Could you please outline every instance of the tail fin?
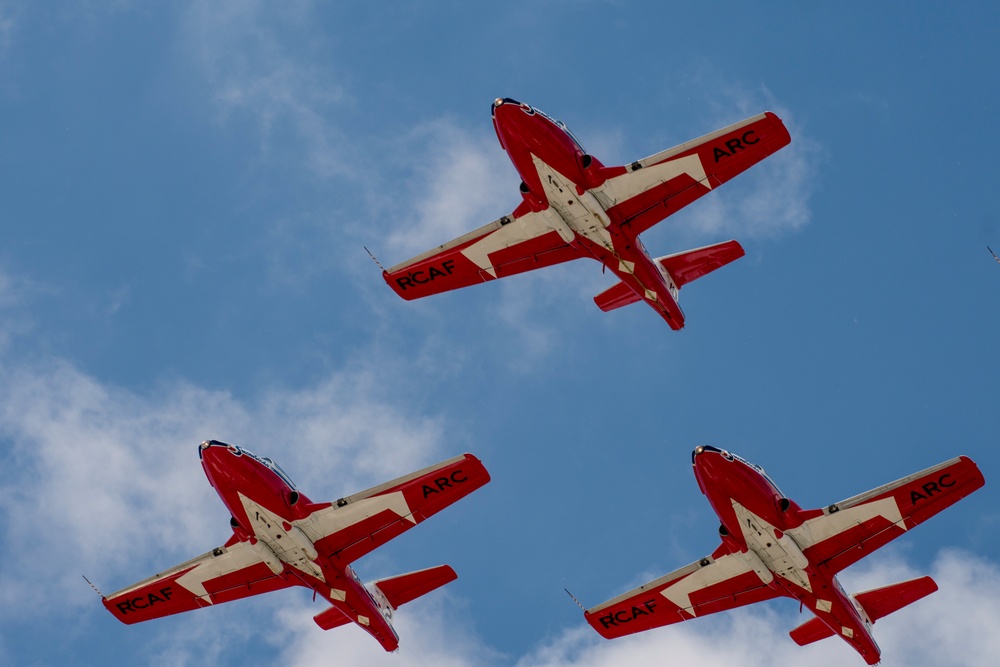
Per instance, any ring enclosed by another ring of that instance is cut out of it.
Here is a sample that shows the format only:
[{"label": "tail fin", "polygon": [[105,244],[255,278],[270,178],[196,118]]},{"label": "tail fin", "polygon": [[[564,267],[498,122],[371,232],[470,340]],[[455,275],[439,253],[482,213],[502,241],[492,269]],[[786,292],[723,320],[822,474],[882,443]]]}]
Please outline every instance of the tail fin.
[{"label": "tail fin", "polygon": [[[926,576],[858,593],[851,596],[873,624],[878,620],[936,591],[938,587],[931,577]],[[805,645],[831,636],[835,633],[818,618],[814,617],[791,631],[790,636],[798,645]]]},{"label": "tail fin", "polygon": [[[655,260],[668,275],[674,286],[678,290],[685,285],[745,255],[745,251],[736,240],[730,241],[657,258]],[[640,297],[633,289],[623,282],[619,282],[595,297],[595,301],[600,309],[606,312],[640,301]]]},{"label": "tail fin", "polygon": [[385,597],[388,603],[395,609],[444,585],[457,579],[457,574],[449,565],[442,565],[436,567],[425,569],[372,582],[371,586],[376,587]]}]

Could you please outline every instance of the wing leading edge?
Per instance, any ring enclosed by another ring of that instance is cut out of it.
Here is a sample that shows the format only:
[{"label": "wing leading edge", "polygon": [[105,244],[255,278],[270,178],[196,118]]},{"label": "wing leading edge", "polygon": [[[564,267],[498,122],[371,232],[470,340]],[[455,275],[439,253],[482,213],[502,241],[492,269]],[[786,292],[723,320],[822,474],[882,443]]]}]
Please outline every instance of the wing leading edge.
[{"label": "wing leading edge", "polygon": [[305,585],[293,576],[275,574],[248,542],[238,542],[220,547],[102,598],[104,606],[123,623],[132,624],[298,585]]},{"label": "wing leading edge", "polygon": [[604,637],[611,639],[774,598],[780,594],[766,585],[750,564],[738,554],[727,554],[717,557],[708,557],[643,585],[620,596],[585,611],[587,622]]},{"label": "wing leading edge", "polygon": [[318,553],[331,557],[341,564],[353,562],[489,482],[491,478],[480,460],[471,454],[467,453],[367,490],[338,500],[323,509],[314,512],[306,519],[296,524],[313,540]]},{"label": "wing leading edge", "polygon": [[837,573],[982,487],[986,480],[971,458],[960,456],[904,478],[824,508],[821,515],[805,521],[801,527],[789,531],[810,561],[832,574]]},{"label": "wing leading edge", "polygon": [[791,143],[790,135],[779,117],[770,112],[766,112],[627,165],[623,174],[611,178],[594,190],[594,195],[602,203],[611,219],[623,225],[624,229],[634,237]]},{"label": "wing leading edge", "polygon": [[529,212],[518,217],[505,216],[454,240],[383,271],[383,279],[401,298],[411,300],[564,262],[583,256],[583,251],[572,244],[574,236],[557,213],[549,209],[537,213]]}]

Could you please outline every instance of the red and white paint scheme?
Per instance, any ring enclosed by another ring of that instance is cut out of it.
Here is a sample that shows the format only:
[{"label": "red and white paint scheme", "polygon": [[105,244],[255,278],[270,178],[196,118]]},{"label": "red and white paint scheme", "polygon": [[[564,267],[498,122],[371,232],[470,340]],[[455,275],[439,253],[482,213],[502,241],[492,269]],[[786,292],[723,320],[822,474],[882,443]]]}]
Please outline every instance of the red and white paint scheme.
[{"label": "red and white paint scheme", "polygon": [[883,617],[937,590],[929,576],[851,595],[845,592],[836,578],[837,573],[983,486],[985,479],[974,462],[962,456],[822,509],[804,510],[783,495],[762,468],[724,450],[700,445],[692,454],[695,478],[720,520],[721,545],[711,555],[584,612],[587,620],[603,637],[610,639],[778,597],[794,598],[816,615],[789,633],[800,646],[837,634],[846,641],[872,666],[880,661],[880,651],[872,635],[871,626]]},{"label": "red and white paint scheme", "polygon": [[457,578],[451,567],[444,565],[363,584],[349,564],[487,483],[491,478],[481,462],[470,454],[459,456],[360,493],[331,502],[315,503],[301,493],[278,465],[243,448],[212,440],[201,444],[199,452],[205,473],[231,514],[232,535],[225,545],[103,598],[104,605],[120,621],[131,624],[294,586],[307,587],[333,605],[315,616],[315,621],[324,631],[353,621],[375,638],[387,652],[396,650],[400,641],[391,624],[394,609]]},{"label": "red and white paint scheme", "polygon": [[513,212],[459,238],[384,271],[384,279],[397,294],[409,300],[584,257],[596,259],[621,280],[594,299],[604,312],[644,300],[676,331],[684,326],[684,315],[677,302],[680,287],[744,255],[743,249],[736,240],[652,259],[638,237],[644,231],[788,144],[791,139],[781,120],[771,112],[764,113],[676,147],[623,166],[606,167],[596,158],[587,154],[563,123],[524,103],[501,97],[492,104],[492,117],[498,139],[522,178],[522,201]]}]

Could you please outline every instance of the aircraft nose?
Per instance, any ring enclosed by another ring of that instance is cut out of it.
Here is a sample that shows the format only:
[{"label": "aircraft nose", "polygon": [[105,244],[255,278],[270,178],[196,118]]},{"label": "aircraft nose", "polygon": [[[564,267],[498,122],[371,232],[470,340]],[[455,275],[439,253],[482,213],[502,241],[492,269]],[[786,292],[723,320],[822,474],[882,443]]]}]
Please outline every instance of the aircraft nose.
[{"label": "aircraft nose", "polygon": [[209,440],[207,441],[203,441],[199,446],[199,458],[204,460],[205,456],[206,450],[215,446],[222,444],[217,441],[213,440]]},{"label": "aircraft nose", "polygon": [[708,445],[699,445],[693,450],[692,455],[692,462],[694,465],[696,457],[702,454],[707,452],[711,453],[728,454],[721,449]]},{"label": "aircraft nose", "polygon": [[503,107],[515,107],[529,115],[533,115],[535,112],[531,106],[527,104],[508,97],[502,98],[496,98],[491,106],[491,114],[495,119],[497,112],[497,110]]},{"label": "aircraft nose", "polygon": [[218,458],[223,452],[227,452],[232,455],[237,456],[241,456],[243,452],[239,447],[215,440],[209,440],[201,443],[199,447],[199,458],[204,461],[209,460],[218,460]]}]

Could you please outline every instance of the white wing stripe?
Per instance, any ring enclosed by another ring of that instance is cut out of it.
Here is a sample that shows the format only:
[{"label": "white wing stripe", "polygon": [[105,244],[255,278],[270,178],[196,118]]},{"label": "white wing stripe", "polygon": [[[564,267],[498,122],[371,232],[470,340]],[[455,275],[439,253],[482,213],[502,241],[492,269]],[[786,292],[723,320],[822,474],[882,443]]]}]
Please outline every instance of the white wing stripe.
[{"label": "white wing stripe", "polygon": [[880,500],[857,505],[806,521],[802,526],[788,531],[803,550],[840,534],[854,527],[877,517],[881,517],[905,530],[906,526],[902,519],[902,514],[894,498],[888,497]]},{"label": "white wing stripe", "polygon": [[696,616],[690,598],[691,593],[741,575],[753,569],[743,559],[730,555],[724,555],[698,570],[663,589],[661,594],[683,610]]}]

